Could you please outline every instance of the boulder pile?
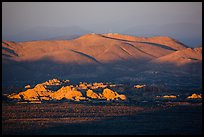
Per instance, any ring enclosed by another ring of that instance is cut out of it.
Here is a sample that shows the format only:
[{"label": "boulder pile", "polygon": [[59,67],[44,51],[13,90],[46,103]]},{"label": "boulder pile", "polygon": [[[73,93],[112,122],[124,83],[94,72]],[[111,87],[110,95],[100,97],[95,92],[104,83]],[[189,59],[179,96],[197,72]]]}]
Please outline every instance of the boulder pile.
[{"label": "boulder pile", "polygon": [[[50,80],[40,84],[38,84],[33,88],[28,87],[25,91],[22,91],[17,94],[14,94],[14,93],[7,96],[8,98],[13,99],[24,101],[31,101],[29,102],[38,101],[58,100],[60,100],[64,99],[76,101],[87,100],[108,100],[106,101],[115,100],[126,100],[126,96],[122,94],[118,94],[118,93],[108,88],[105,88],[108,85],[105,85],[102,83],[86,84],[88,83],[80,83],[79,86],[77,84],[76,86],[72,85],[67,85],[65,86],[63,85],[64,81],[61,81],[57,79],[53,79],[51,80]],[[60,88],[58,90],[54,91],[50,89],[47,88],[47,86],[60,86]],[[99,93],[99,91],[95,92],[92,90],[98,90],[98,88],[102,88],[103,86],[105,89],[102,90],[102,93]],[[86,90],[85,93],[83,93],[83,90]],[[69,82],[71,81],[67,81],[65,82]]]}]

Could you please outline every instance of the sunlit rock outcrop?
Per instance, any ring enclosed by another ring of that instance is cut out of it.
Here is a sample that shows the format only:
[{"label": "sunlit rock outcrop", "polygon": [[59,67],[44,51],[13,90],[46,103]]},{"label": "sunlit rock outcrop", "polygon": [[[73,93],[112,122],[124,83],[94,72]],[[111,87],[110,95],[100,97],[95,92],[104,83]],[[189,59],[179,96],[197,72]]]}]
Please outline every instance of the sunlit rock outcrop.
[{"label": "sunlit rock outcrop", "polygon": [[90,90],[90,89],[86,91],[86,96],[94,99],[98,99],[99,97],[100,96],[96,93],[92,91],[94,90]]},{"label": "sunlit rock outcrop", "polygon": [[134,88],[140,89],[138,88],[143,88],[147,85],[135,85]]},{"label": "sunlit rock outcrop", "polygon": [[90,88],[93,89],[103,88],[107,87],[107,85],[102,83],[103,82],[99,83],[96,82],[92,84],[94,85]]},{"label": "sunlit rock outcrop", "polygon": [[26,85],[25,88],[27,89],[32,87],[30,85]]},{"label": "sunlit rock outcrop", "polygon": [[71,87],[69,86],[64,87],[64,86],[58,90],[57,91],[52,93],[50,97],[53,99],[58,100],[62,100],[60,99],[65,98],[65,94],[66,95],[68,91],[71,91]]},{"label": "sunlit rock outcrop", "polygon": [[187,97],[187,99],[201,99],[202,98],[202,94],[197,94],[193,93],[192,95]]},{"label": "sunlit rock outcrop", "polygon": [[116,98],[116,100],[121,99],[122,100],[126,100],[126,96],[124,95],[120,95],[116,92],[112,91],[111,89],[105,88],[103,91],[102,95],[107,99],[107,101],[111,100],[115,100]]},{"label": "sunlit rock outcrop", "polygon": [[51,98],[49,97],[52,93],[52,92],[46,89],[43,84],[38,84],[32,89],[28,89],[25,91],[23,91],[18,94],[16,94],[8,96],[9,98],[14,99],[25,100],[29,101],[44,100],[48,100]]},{"label": "sunlit rock outcrop", "polygon": [[67,99],[71,100],[75,100],[75,98],[79,99],[79,97],[82,97],[82,93],[81,92],[76,90],[77,89],[72,88],[69,86],[65,86],[64,88],[64,86],[57,91],[51,94],[51,98],[56,100],[60,100],[64,98]]},{"label": "sunlit rock outcrop", "polygon": [[20,100],[21,98],[19,94],[13,93],[7,96],[9,99],[16,99]]},{"label": "sunlit rock outcrop", "polygon": [[69,80],[63,80],[64,83],[69,83],[71,81]]},{"label": "sunlit rock outcrop", "polygon": [[65,96],[65,98],[73,100],[75,100],[76,98],[79,99],[81,98],[78,98],[83,96],[81,92],[76,90],[72,90],[68,92]]},{"label": "sunlit rock outcrop", "polygon": [[118,98],[119,98],[124,101],[127,99],[125,95],[124,94],[120,94],[119,96],[118,94]]},{"label": "sunlit rock outcrop", "polygon": [[[7,96],[10,99],[15,99],[21,102],[23,101],[27,101],[31,103],[36,102],[55,100],[60,100],[64,99],[76,101],[91,100],[108,100],[106,101],[115,100],[121,100],[123,101],[127,99],[125,95],[123,94],[119,94],[116,92],[110,89],[105,87],[109,86],[111,87],[115,87],[117,86],[113,84],[103,83],[98,83],[96,82],[92,84],[93,83],[80,82],[79,85],[68,85],[64,83],[69,82],[71,81],[67,80],[69,81],[61,81],[57,79],[54,79],[38,84],[33,88],[30,87],[30,85],[26,85],[27,89],[17,94],[11,94]],[[93,90],[94,89],[98,92],[94,92]],[[85,94],[85,96],[82,95]]]},{"label": "sunlit rock outcrop", "polygon": [[87,88],[87,83],[84,83],[80,82],[79,87],[81,89],[87,89],[88,87]]},{"label": "sunlit rock outcrop", "polygon": [[61,81],[57,79],[54,79],[47,81],[42,84],[49,85],[61,85]]},{"label": "sunlit rock outcrop", "polygon": [[33,89],[36,91],[47,91],[47,90],[43,84],[37,84]]},{"label": "sunlit rock outcrop", "polygon": [[86,91],[86,96],[93,99],[105,99],[105,97],[100,93],[98,94],[93,91],[93,90],[90,89]]},{"label": "sunlit rock outcrop", "polygon": [[111,84],[108,86],[112,87],[116,87],[116,84]]},{"label": "sunlit rock outcrop", "polygon": [[173,95],[164,95],[163,98],[173,99],[178,97],[177,96]]},{"label": "sunlit rock outcrop", "polygon": [[117,93],[107,88],[106,87],[103,91],[103,93],[102,93],[104,97],[108,100],[112,100],[117,99],[115,98],[119,95]]}]

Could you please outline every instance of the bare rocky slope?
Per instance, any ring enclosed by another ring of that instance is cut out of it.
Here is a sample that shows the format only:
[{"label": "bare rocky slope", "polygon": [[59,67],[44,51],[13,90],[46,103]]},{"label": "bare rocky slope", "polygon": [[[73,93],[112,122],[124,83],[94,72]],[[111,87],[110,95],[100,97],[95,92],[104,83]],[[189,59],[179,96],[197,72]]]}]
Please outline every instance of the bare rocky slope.
[{"label": "bare rocky slope", "polygon": [[11,82],[28,81],[44,81],[56,77],[62,79],[71,79],[74,81],[106,81],[133,82],[156,84],[179,85],[200,86],[202,77],[202,47],[196,48],[189,48],[183,44],[169,37],[162,36],[145,38],[143,37],[137,37],[111,33],[107,34],[87,34],[75,39],[71,40],[36,41],[22,42],[2,41],[2,60],[3,84],[7,84]]}]

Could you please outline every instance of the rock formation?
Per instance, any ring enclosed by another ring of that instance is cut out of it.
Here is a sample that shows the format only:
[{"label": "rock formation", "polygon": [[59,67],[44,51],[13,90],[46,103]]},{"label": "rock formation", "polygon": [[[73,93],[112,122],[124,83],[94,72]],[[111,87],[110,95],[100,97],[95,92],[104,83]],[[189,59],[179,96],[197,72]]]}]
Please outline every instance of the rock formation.
[{"label": "rock formation", "polygon": [[26,85],[25,88],[27,89],[32,87],[30,85]]},{"label": "rock formation", "polygon": [[187,97],[187,99],[201,99],[202,98],[202,94],[197,94],[193,93],[192,95]]},{"label": "rock formation", "polygon": [[147,85],[136,85],[133,87],[140,89],[138,88],[142,88],[146,86]]},{"label": "rock formation", "polygon": [[63,87],[59,89],[59,90],[51,94],[51,98],[56,100],[60,100],[64,98],[67,99],[71,100],[75,100],[75,98],[79,99],[79,97],[82,97],[82,93],[80,91],[74,90],[76,89],[69,87],[71,86],[69,86],[64,87],[63,85]]},{"label": "rock formation", "polygon": [[94,91],[90,89],[86,91],[86,96],[91,98],[94,99],[100,99],[100,97],[97,93],[93,92]]},{"label": "rock formation", "polygon": [[61,85],[61,81],[57,79],[54,78],[54,79],[47,81],[42,84],[47,85],[49,86],[50,85]]},{"label": "rock formation", "polygon": [[126,100],[126,96],[124,95],[120,95],[116,92],[112,91],[111,89],[105,88],[103,91],[102,95],[106,98],[107,101],[114,100],[119,100],[117,99]]},{"label": "rock formation", "polygon": [[[53,79],[40,84],[38,84],[33,88],[28,89],[17,94],[13,94],[6,96],[11,99],[15,99],[23,101],[29,101],[33,102],[45,100],[45,101],[52,100],[60,100],[64,99],[76,101],[89,100],[89,99],[100,100],[102,99],[107,100],[117,100],[119,99],[124,101],[125,99],[126,101],[126,96],[122,94],[118,94],[118,93],[107,88],[103,89],[103,93],[95,93],[92,89],[92,88],[96,89],[108,86],[108,84],[98,83],[91,84],[84,83],[80,83],[78,87],[78,85],[74,86],[75,85],[64,86],[60,84],[62,84],[60,80],[54,79]],[[62,86],[61,88],[56,91],[52,91],[51,89],[47,89],[47,86],[57,86]],[[84,97],[81,91],[78,90],[83,90],[89,88],[87,87],[91,88],[86,91],[86,96]]]},{"label": "rock formation", "polygon": [[8,97],[12,99],[17,99],[21,100],[20,99],[29,101],[44,100],[48,100],[51,98],[49,97],[52,93],[52,92],[46,89],[43,84],[38,84],[32,89],[28,89],[25,91],[20,92],[19,94],[14,94],[13,96],[13,94],[9,96]]},{"label": "rock formation", "polygon": [[164,95],[163,98],[173,99],[178,97],[177,96],[173,95]]}]

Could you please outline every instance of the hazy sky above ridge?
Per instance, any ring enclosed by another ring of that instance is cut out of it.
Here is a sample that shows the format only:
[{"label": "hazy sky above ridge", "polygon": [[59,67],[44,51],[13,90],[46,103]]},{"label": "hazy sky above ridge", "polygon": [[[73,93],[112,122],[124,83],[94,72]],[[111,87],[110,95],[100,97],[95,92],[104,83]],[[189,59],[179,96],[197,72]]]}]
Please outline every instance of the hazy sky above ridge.
[{"label": "hazy sky above ridge", "polygon": [[117,33],[140,36],[150,36],[163,35],[172,37],[180,41],[189,46],[194,47],[202,44],[202,2],[58,2],[2,2],[2,36],[3,40],[23,41],[45,39],[69,35],[91,33],[91,32],[98,33]]}]

